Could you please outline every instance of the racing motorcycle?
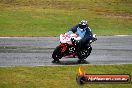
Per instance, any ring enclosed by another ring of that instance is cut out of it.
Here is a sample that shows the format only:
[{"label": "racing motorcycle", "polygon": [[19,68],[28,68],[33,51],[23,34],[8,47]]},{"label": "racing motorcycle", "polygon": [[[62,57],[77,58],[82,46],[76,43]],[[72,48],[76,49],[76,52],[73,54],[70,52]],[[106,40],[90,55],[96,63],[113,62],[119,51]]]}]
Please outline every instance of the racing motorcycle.
[{"label": "racing motorcycle", "polygon": [[79,61],[78,59],[79,63],[85,60],[90,54],[92,50],[91,43],[97,40],[96,35],[95,33],[93,36],[94,39],[89,41],[89,43],[84,48],[80,49],[78,49],[77,45],[72,43],[72,39],[77,40],[75,41],[79,41],[81,39],[80,36],[79,36],[76,34],[67,35],[65,34],[61,34],[60,37],[60,43],[55,49],[52,54],[53,61],[51,62],[55,63],[60,61],[58,60],[61,59],[63,57],[71,57],[75,58],[78,57]]}]

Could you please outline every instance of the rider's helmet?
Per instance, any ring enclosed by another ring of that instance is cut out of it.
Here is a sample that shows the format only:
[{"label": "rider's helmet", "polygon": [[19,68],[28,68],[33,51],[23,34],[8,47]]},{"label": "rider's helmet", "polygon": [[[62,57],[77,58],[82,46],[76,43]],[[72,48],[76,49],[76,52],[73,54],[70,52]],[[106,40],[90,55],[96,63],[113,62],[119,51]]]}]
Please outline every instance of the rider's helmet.
[{"label": "rider's helmet", "polygon": [[81,22],[79,24],[79,28],[83,29],[87,27],[87,21],[85,20],[81,20]]}]

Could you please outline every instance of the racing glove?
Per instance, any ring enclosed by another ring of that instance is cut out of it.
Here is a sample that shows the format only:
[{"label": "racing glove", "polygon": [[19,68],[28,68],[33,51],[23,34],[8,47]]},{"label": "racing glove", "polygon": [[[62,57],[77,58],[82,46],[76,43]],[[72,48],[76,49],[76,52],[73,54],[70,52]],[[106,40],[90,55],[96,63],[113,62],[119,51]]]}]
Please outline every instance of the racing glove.
[{"label": "racing glove", "polygon": [[79,41],[78,41],[73,38],[71,38],[71,40],[72,44],[77,45],[79,44]]},{"label": "racing glove", "polygon": [[93,42],[97,40],[97,38],[93,38],[92,42],[93,40]]}]

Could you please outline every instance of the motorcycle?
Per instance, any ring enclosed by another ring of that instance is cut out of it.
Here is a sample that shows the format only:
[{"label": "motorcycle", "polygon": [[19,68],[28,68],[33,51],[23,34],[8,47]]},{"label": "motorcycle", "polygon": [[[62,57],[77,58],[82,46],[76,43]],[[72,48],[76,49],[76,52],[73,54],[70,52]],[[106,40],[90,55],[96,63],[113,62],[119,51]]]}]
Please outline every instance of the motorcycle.
[{"label": "motorcycle", "polygon": [[55,49],[52,54],[53,61],[51,62],[55,63],[60,61],[58,60],[61,59],[63,57],[71,57],[76,58],[77,56],[79,60],[78,61],[79,63],[85,60],[90,54],[92,50],[91,43],[97,40],[96,35],[95,33],[93,36],[94,39],[89,41],[89,43],[84,48],[80,49],[77,49],[79,48],[75,45],[77,44],[72,44],[72,39],[77,40],[75,41],[79,41],[81,39],[80,36],[79,36],[76,34],[67,35],[65,34],[61,34],[60,37],[60,43]]}]

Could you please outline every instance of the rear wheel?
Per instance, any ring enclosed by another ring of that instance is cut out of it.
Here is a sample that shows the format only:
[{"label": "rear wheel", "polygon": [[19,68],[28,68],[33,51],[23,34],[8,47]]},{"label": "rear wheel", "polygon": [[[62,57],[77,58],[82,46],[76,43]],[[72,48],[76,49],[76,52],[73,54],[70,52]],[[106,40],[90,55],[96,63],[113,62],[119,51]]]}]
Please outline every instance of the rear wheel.
[{"label": "rear wheel", "polygon": [[59,59],[63,58],[62,57],[61,50],[61,46],[57,46],[53,52],[52,56],[53,60],[52,62],[55,63],[55,62],[59,62]]}]

